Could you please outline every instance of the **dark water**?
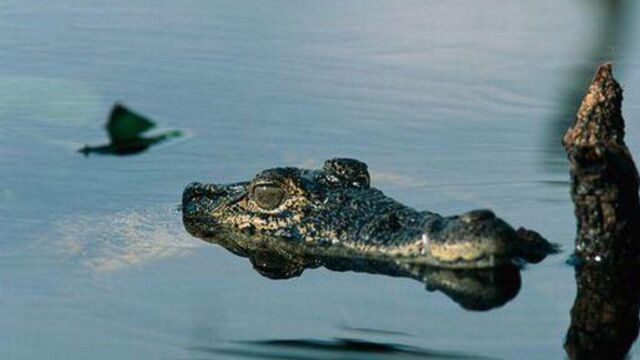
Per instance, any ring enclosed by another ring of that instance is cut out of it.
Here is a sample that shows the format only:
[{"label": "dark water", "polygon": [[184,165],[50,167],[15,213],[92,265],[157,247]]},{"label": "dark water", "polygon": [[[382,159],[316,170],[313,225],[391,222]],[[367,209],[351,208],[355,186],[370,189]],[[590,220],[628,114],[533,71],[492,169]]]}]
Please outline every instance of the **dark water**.
[{"label": "dark water", "polygon": [[[86,4],[70,1],[0,1],[0,357],[4,359],[276,358],[281,359],[372,358],[371,348],[379,358],[428,358],[467,357],[551,359],[564,357],[562,345],[575,292],[574,270],[564,263],[573,242],[575,225],[561,150],[551,130],[570,109],[566,98],[590,77],[587,71],[603,58],[616,60],[616,75],[625,88],[628,145],[640,159],[640,71],[637,22],[639,7],[631,4],[612,21],[610,10],[595,1],[457,1],[420,2],[344,1],[301,2],[224,1],[117,1]],[[524,271],[519,295],[510,303],[490,312],[467,312],[441,293],[432,293],[413,280],[317,269],[289,281],[273,281],[256,274],[246,260],[187,235],[176,208],[184,185],[193,180],[228,182],[247,179],[260,169],[279,165],[316,166],[333,156],[355,157],[369,163],[374,185],[410,206],[450,214],[487,206],[512,223],[527,226],[562,244],[566,251]],[[156,120],[160,127],[184,129],[189,135],[133,157],[84,157],[74,151],[87,143],[103,142],[102,122],[116,99]]]}]

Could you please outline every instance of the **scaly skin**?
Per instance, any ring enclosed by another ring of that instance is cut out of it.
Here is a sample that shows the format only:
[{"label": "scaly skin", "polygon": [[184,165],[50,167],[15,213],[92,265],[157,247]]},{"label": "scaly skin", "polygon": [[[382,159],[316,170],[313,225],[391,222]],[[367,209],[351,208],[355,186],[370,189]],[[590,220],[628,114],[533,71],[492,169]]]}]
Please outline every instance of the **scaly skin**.
[{"label": "scaly skin", "polygon": [[275,168],[261,172],[252,181],[226,185],[191,183],[183,192],[183,218],[194,225],[190,227],[201,235],[214,234],[220,226],[232,227],[251,233],[281,238],[312,253],[345,257],[362,257],[384,260],[397,260],[448,268],[489,268],[511,263],[517,258],[533,262],[539,261],[557,248],[536,233],[522,228],[517,231],[488,210],[476,210],[457,216],[446,217],[427,211],[419,211],[401,204],[371,186],[366,164],[352,159],[333,159],[326,161],[322,169]]}]

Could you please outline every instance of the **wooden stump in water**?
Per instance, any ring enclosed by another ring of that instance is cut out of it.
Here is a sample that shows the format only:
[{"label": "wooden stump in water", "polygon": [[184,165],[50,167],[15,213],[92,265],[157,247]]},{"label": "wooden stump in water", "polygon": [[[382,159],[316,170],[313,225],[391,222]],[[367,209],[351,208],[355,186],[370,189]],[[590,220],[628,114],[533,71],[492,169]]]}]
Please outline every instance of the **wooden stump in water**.
[{"label": "wooden stump in water", "polygon": [[638,254],[639,244],[637,236],[640,225],[640,209],[638,195],[638,173],[629,151],[624,141],[624,122],[621,111],[622,97],[622,89],[613,77],[611,63],[605,63],[599,67],[586,95],[583,100],[574,123],[566,132],[563,142],[569,158],[571,175],[571,192],[577,220],[576,255],[586,262],[624,262]]},{"label": "wooden stump in water", "polygon": [[595,76],[583,100],[573,125],[566,132],[563,141],[570,162],[571,182],[571,191],[577,222],[577,233],[575,242],[577,295],[571,313],[571,324],[565,340],[565,349],[570,359],[624,359],[637,336],[639,327],[638,314],[640,302],[640,269],[638,262],[640,235],[640,203],[638,197],[638,173],[629,151],[624,141],[624,122],[621,111],[622,99],[622,89],[613,77],[611,63],[605,63],[598,68]]}]

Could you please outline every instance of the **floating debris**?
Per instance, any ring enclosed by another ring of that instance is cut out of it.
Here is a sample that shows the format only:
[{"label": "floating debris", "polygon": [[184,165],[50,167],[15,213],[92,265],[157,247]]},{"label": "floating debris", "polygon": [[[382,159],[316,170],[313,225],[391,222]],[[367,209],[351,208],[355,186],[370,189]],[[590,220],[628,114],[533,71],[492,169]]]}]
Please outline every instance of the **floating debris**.
[{"label": "floating debris", "polygon": [[119,155],[119,156],[136,154],[145,151],[150,147],[170,138],[178,137],[182,136],[182,131],[174,130],[164,132],[155,136],[143,137],[142,134],[155,127],[155,123],[145,117],[130,110],[121,104],[116,103],[112,109],[105,127],[110,139],[110,143],[105,145],[95,146],[86,145],[78,151],[86,156],[92,153],[98,154]]}]

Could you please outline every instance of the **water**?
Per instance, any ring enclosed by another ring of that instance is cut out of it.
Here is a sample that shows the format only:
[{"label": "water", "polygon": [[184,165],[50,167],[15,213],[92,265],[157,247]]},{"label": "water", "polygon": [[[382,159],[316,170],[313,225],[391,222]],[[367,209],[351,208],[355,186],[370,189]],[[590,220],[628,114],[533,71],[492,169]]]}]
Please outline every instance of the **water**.
[{"label": "water", "polygon": [[[575,227],[561,150],[550,130],[567,112],[567,95],[586,82],[583,70],[606,58],[616,60],[616,77],[626,86],[624,112],[628,122],[627,141],[636,158],[640,158],[640,86],[637,5],[630,5],[616,21],[610,23],[607,10],[596,2],[564,1],[513,2],[463,0],[442,2],[325,1],[321,2],[199,1],[117,1],[87,4],[70,1],[0,2],[0,357],[11,359],[265,358],[353,358],[339,339],[398,345],[414,356],[462,354],[505,359],[519,358],[544,359],[564,357],[562,345],[575,292],[574,269],[564,264],[572,245]],[[512,223],[535,229],[564,246],[565,252],[524,270],[519,296],[505,306],[489,312],[467,312],[441,293],[429,293],[418,281],[363,274],[308,270],[299,278],[277,282],[257,275],[246,260],[187,235],[176,210],[183,186],[194,180],[229,182],[247,179],[261,169],[279,165],[316,166],[333,156],[354,157],[369,163],[374,185],[407,205],[449,214],[487,206]],[[155,120],[162,129],[182,128],[189,135],[133,157],[84,157],[74,151],[82,146],[104,142],[103,123],[111,104],[118,99]],[[614,40],[612,27],[625,26]]]}]

